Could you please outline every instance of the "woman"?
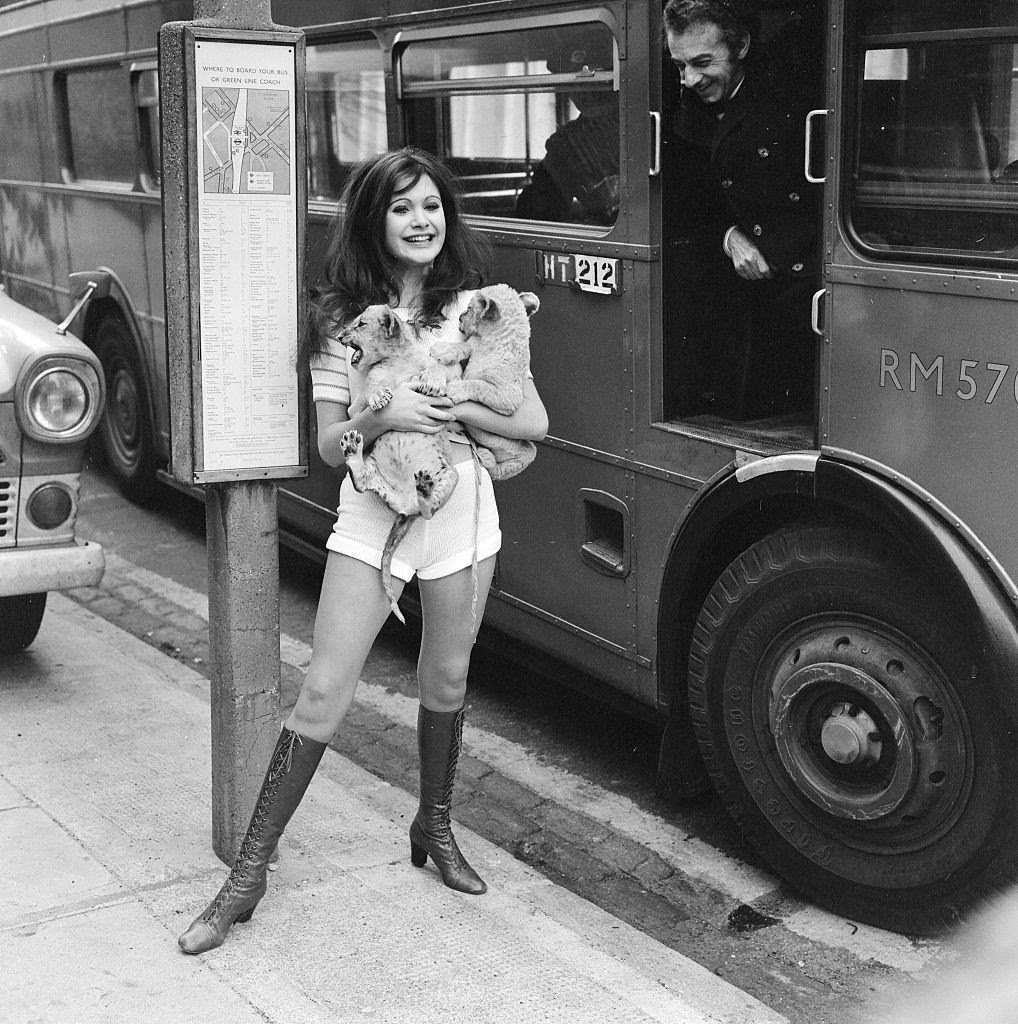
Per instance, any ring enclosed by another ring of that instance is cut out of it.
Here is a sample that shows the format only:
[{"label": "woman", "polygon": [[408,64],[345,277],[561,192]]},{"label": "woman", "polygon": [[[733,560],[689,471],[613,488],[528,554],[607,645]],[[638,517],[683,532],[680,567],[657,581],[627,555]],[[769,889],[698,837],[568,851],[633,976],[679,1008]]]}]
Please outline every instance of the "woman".
[{"label": "woman", "polygon": [[[320,456],[334,467],[343,463],[342,434],[356,429],[369,447],[385,430],[448,432],[460,480],[452,495],[430,521],[417,519],[395,552],[392,565],[396,598],[416,571],[424,625],[418,667],[419,694],[420,807],[410,829],[412,863],[420,868],[430,855],[449,888],[480,895],[487,886],[461,855],[450,826],[451,792],[460,749],[468,664],[501,540],[491,481],[474,460],[463,426],[469,423],[508,437],[539,441],[547,430],[547,416],[532,380],[527,380],[523,402],[515,414],[506,417],[478,404],[422,395],[401,383],[385,408],[349,415],[348,407],[360,381],[347,349],[330,337],[369,305],[386,302],[421,334],[435,342],[458,335],[458,317],[480,280],[484,243],[461,218],[451,176],[438,160],[420,150],[404,149],[367,160],[350,174],[340,205],[346,216],[333,222],[325,269],[327,285],[317,302],[303,352],[311,364]],[[220,946],[234,921],[248,921],[266,889],[266,867],[280,837],[351,702],[365,659],[390,610],[379,572],[383,546],[394,516],[375,493],[356,493],[348,476],[343,483],[316,618],[313,657],[296,704],[280,733],[247,834],[226,883],[178,942],[188,954]]]}]

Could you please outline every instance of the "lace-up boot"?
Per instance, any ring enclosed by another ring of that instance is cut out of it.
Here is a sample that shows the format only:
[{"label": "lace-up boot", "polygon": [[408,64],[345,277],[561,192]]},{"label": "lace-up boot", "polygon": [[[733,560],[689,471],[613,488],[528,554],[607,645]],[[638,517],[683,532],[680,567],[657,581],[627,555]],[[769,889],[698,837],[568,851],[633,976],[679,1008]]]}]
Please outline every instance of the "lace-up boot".
[{"label": "lace-up boot", "polygon": [[266,890],[266,868],[282,833],[301,800],[326,748],[326,744],[310,739],[283,727],[272,755],[248,829],[228,878],[210,904],[178,940],[181,949],[190,954],[197,954],[221,946],[233,922],[248,922]]},{"label": "lace-up boot", "polygon": [[461,748],[464,708],[448,713],[432,712],[421,705],[418,718],[418,747],[420,759],[420,802],[418,812],[410,828],[411,859],[414,866],[423,867],[429,854],[441,874],[446,886],[465,893],[482,895],[488,887],[466,861],[458,847],[451,828],[451,806],[455,775]]}]

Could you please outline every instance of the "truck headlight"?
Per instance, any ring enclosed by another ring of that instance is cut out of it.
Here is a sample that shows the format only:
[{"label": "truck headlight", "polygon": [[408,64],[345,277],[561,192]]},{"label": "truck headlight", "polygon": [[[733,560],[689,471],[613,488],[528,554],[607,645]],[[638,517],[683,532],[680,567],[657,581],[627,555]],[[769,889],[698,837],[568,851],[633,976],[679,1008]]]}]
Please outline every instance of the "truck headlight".
[{"label": "truck headlight", "polygon": [[89,435],[101,414],[101,386],[95,369],[87,362],[70,358],[54,358],[40,363],[33,371],[30,379],[18,388],[21,400],[18,405],[23,432],[37,440],[47,442],[66,442],[80,440]]}]

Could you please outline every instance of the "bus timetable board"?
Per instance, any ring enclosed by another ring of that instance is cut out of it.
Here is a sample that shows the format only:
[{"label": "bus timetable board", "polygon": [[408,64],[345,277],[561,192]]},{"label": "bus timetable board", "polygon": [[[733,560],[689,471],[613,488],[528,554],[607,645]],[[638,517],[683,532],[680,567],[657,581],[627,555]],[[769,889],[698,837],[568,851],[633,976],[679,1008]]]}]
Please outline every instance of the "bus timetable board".
[{"label": "bus timetable board", "polygon": [[306,213],[304,104],[298,101],[304,73],[303,37],[299,31],[275,28],[262,32],[173,22],[159,31],[161,81],[151,79],[152,71],[138,72],[139,91],[159,105],[163,129],[152,125],[150,138],[173,139],[149,160],[154,178],[162,171],[164,225],[167,376],[171,450],[170,470],[176,481],[189,485],[246,480],[291,479],[307,476],[307,423],[306,380],[297,372],[297,335],[304,302],[304,244]]},{"label": "bus timetable board", "polygon": [[200,462],[195,468],[196,483],[237,476],[245,472],[298,465],[297,286],[297,200],[296,177],[294,47],[198,38],[194,43],[195,110],[200,298]]}]

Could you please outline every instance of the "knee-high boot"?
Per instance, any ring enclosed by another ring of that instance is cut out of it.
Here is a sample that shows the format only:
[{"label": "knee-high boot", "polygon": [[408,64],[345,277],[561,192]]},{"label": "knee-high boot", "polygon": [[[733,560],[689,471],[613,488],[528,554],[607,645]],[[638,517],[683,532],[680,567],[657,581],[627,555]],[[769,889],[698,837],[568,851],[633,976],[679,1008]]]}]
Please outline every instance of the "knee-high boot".
[{"label": "knee-high boot", "polygon": [[210,904],[177,941],[185,953],[196,954],[221,946],[232,923],[248,921],[266,890],[266,871],[269,860],[283,831],[300,802],[327,746],[283,727],[271,758],[248,829],[228,878]]},{"label": "knee-high boot", "polygon": [[418,747],[420,759],[420,807],[410,829],[412,864],[423,868],[429,854],[439,870],[446,886],[465,893],[482,895],[488,887],[465,860],[458,847],[451,828],[451,803],[456,769],[461,748],[464,708],[448,713],[433,712],[421,705],[418,718]]}]

